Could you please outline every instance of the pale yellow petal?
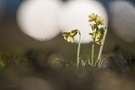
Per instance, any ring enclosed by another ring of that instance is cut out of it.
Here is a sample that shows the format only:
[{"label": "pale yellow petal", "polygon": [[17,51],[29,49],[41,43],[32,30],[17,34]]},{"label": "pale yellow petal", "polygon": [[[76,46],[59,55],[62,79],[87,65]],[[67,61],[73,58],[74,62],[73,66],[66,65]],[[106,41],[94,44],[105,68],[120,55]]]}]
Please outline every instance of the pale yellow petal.
[{"label": "pale yellow petal", "polygon": [[69,36],[67,39],[67,41],[73,43],[74,42],[74,38]]}]

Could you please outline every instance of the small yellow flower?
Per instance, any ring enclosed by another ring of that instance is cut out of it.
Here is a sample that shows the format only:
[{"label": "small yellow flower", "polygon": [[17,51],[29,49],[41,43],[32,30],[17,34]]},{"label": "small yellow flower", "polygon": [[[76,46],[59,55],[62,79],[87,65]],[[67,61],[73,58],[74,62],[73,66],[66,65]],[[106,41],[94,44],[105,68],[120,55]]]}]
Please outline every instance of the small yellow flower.
[{"label": "small yellow flower", "polygon": [[104,24],[104,20],[100,17],[97,17],[96,21],[97,25],[103,25]]},{"label": "small yellow flower", "polygon": [[71,34],[73,33],[68,32],[64,32],[63,35],[65,40],[67,40],[69,42],[73,43],[74,42],[74,38]]},{"label": "small yellow flower", "polygon": [[92,37],[95,43],[99,45],[102,45],[102,41],[104,32],[104,28],[102,28],[98,29],[98,30],[91,33],[89,34],[93,36]]},{"label": "small yellow flower", "polygon": [[97,19],[97,15],[93,13],[91,14],[93,15],[89,15],[89,22],[94,21]]},{"label": "small yellow flower", "polygon": [[92,30],[95,30],[97,26],[96,24],[90,24]]},{"label": "small yellow flower", "polygon": [[71,32],[63,32],[62,35],[63,35],[65,40],[69,37],[70,33]]},{"label": "small yellow flower", "polygon": [[78,31],[76,28],[75,30],[73,30],[70,32],[63,32],[64,39],[71,43],[75,42],[74,41],[74,37],[77,35]]},{"label": "small yellow flower", "polygon": [[67,38],[67,40],[68,42],[73,43],[74,42],[74,38],[70,36]]},{"label": "small yellow flower", "polygon": [[101,41],[100,38],[102,34],[99,32],[97,32],[96,35],[95,42],[100,45]]},{"label": "small yellow flower", "polygon": [[94,32],[89,34],[93,36],[92,37],[95,43],[99,45],[101,44],[100,37],[101,37],[101,33],[99,32]]},{"label": "small yellow flower", "polygon": [[71,31],[70,34],[70,35],[74,37],[76,34],[77,36],[78,31],[79,30],[75,29]]}]

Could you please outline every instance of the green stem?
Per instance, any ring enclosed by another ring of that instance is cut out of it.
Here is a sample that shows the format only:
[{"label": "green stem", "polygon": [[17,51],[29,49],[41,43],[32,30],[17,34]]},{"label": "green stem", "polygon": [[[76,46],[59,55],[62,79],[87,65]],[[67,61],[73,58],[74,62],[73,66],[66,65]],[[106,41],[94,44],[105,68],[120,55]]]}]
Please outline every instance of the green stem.
[{"label": "green stem", "polygon": [[103,38],[102,45],[100,47],[98,56],[97,60],[101,61],[101,57],[103,50],[104,45],[107,34],[107,30],[106,28],[103,36]]},{"label": "green stem", "polygon": [[81,40],[81,33],[79,31],[79,40],[77,52],[77,69],[79,67],[80,61],[80,52]]},{"label": "green stem", "polygon": [[94,61],[94,52],[95,46],[94,42],[92,42],[92,46],[91,55],[91,63],[93,67]]},{"label": "green stem", "polygon": [[[95,64],[94,60],[95,48],[95,41],[98,28],[97,26],[96,28],[96,32],[95,30],[96,34],[95,33],[93,41],[92,46],[92,54],[91,54],[92,66],[96,65]],[[96,25],[97,25],[97,24],[96,23]]]},{"label": "green stem", "polygon": [[[95,43],[96,35],[95,33],[92,44],[91,57],[91,63],[93,67],[94,65],[94,60],[95,48]],[[97,33],[98,27],[97,27],[95,32]]]}]

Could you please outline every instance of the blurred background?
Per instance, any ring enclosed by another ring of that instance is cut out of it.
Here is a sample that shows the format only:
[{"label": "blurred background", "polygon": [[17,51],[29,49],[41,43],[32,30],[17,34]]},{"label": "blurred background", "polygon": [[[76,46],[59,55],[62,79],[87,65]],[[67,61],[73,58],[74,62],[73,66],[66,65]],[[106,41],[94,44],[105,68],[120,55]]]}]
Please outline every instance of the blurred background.
[{"label": "blurred background", "polygon": [[[135,79],[135,19],[135,0],[0,0],[0,90],[135,90],[135,85],[134,87]],[[78,28],[82,34],[82,40],[81,55],[83,59],[90,58],[91,44],[91,39],[88,34],[91,31],[88,20],[88,16],[94,12],[104,18],[105,24],[108,30],[108,32],[103,53],[108,57],[104,64],[100,70],[87,67],[76,70],[75,64],[78,39],[75,37],[75,43],[72,44],[67,42],[63,39],[62,32],[71,30],[75,28]]]}]

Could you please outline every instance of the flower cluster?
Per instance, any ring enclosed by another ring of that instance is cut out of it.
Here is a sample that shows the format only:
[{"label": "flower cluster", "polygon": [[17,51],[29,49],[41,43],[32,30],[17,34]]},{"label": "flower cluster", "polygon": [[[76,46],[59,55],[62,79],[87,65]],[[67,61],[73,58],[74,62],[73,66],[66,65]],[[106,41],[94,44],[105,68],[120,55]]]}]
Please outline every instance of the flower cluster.
[{"label": "flower cluster", "polygon": [[104,25],[104,20],[99,16],[93,13],[90,15],[89,16],[89,22],[93,22],[93,21],[98,25]]},{"label": "flower cluster", "polygon": [[93,40],[93,42],[94,42],[99,45],[102,45],[102,41],[105,28],[103,25],[104,25],[104,20],[99,16],[93,13],[91,14],[93,15],[89,15],[89,22],[91,23],[90,26],[93,32],[89,34],[92,36]]},{"label": "flower cluster", "polygon": [[75,30],[73,30],[70,32],[63,32],[64,39],[71,43],[75,42],[74,41],[74,38],[77,34],[79,32],[76,28]]}]

